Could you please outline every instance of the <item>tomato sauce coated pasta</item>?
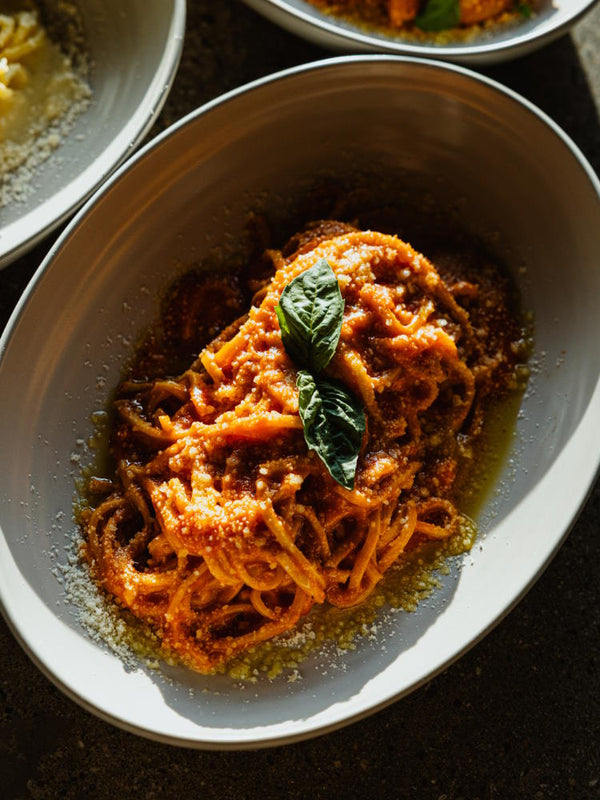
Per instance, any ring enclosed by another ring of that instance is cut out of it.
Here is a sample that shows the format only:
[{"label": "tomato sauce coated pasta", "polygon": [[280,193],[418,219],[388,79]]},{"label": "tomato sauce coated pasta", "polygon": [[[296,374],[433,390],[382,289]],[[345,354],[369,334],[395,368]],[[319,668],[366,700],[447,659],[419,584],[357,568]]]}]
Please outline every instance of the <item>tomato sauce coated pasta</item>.
[{"label": "tomato sauce coated pasta", "polygon": [[[456,31],[474,26],[491,24],[517,16],[531,14],[533,5],[527,0],[520,3],[515,0],[449,0],[442,8],[429,0],[307,0],[310,4],[327,13],[351,20],[355,24],[360,24],[397,33],[426,33],[429,37],[441,32]],[[435,24],[431,28],[424,19],[431,3],[434,8]]]},{"label": "tomato sauce coated pasta", "polygon": [[[510,390],[520,360],[522,329],[508,307],[505,293],[494,276],[482,273],[480,283],[448,267],[443,278],[428,259],[395,236],[355,228],[344,223],[324,221],[294,236],[283,250],[267,250],[259,263],[271,265],[270,277],[250,280],[254,295],[248,313],[242,314],[242,277],[185,277],[171,293],[163,321],[163,333],[177,352],[194,351],[198,336],[206,342],[191,366],[176,375],[160,374],[164,367],[156,340],[150,336],[132,372],[117,389],[112,449],[117,464],[113,481],[92,481],[90,488],[106,494],[85,516],[85,552],[95,578],[123,606],[155,629],[164,645],[194,669],[209,674],[240,653],[295,626],[318,603],[349,609],[362,603],[400,557],[426,540],[446,539],[456,533],[462,519],[455,500],[475,440],[481,434],[488,399]],[[275,309],[285,287],[324,258],[335,273],[344,302],[341,335],[326,375],[344,384],[364,406],[366,422],[353,490],[339,485],[306,443],[298,407],[297,368],[284,349]]]}]

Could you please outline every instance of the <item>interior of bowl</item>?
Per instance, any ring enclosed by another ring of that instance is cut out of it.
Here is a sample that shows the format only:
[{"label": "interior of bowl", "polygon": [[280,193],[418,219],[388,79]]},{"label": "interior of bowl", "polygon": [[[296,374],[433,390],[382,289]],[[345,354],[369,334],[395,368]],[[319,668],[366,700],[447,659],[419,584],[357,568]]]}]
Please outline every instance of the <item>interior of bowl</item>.
[{"label": "interior of bowl", "polygon": [[473,36],[458,37],[454,40],[444,38],[419,41],[401,32],[378,30],[370,26],[358,24],[341,16],[326,13],[305,0],[244,0],[247,4],[284,28],[322,46],[345,50],[349,47],[358,52],[383,52],[439,58],[467,64],[487,64],[496,63],[528,52],[556,37],[594,5],[595,0],[538,0],[534,4],[535,13],[531,16],[486,29]]},{"label": "interior of bowl", "polygon": [[185,19],[185,0],[127,0],[121,3],[110,0],[81,0],[77,4],[81,13],[90,65],[89,80],[92,96],[89,106],[76,120],[68,134],[50,157],[37,167],[30,182],[32,190],[24,192],[24,197],[1,208],[0,268],[25,252],[80,205],[139,143],[160,112],[175,73],[182,45]]},{"label": "interior of bowl", "polygon": [[[547,563],[566,534],[598,467],[600,351],[589,345],[598,341],[600,210],[597,180],[553,125],[509,93],[458,68],[404,59],[371,57],[339,59],[297,69],[232,94],[182,121],[125,167],[71,225],[23,300],[4,337],[0,381],[5,410],[0,420],[2,483],[0,490],[0,583],[5,614],[27,651],[66,692],[97,713],[132,730],[167,741],[205,747],[246,747],[284,742],[322,732],[372,711],[430,678],[481,636],[514,604]],[[480,541],[462,567],[455,565],[434,596],[414,613],[390,616],[375,637],[360,640],[356,649],[331,659],[316,651],[299,669],[298,679],[240,683],[224,677],[206,678],[176,666],[152,670],[140,663],[134,668],[85,631],[64,577],[76,529],[71,510],[82,462],[89,458],[94,412],[104,408],[137,336],[157,314],[160,292],[184,266],[238,246],[249,212],[264,212],[277,226],[317,178],[376,184],[384,173],[418,209],[424,198],[460,218],[468,230],[490,243],[509,267],[535,320],[535,344],[530,382],[498,485],[480,511]],[[61,297],[61,314],[56,313],[55,297]]]}]

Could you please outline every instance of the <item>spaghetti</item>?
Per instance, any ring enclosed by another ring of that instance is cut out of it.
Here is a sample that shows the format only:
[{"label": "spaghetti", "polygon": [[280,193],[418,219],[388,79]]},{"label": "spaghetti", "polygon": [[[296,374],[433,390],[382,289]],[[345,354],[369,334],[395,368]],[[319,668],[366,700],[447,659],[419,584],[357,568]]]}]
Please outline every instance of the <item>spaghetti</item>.
[{"label": "spaghetti", "polygon": [[[187,278],[171,298],[166,328],[179,316],[184,325],[174,337],[177,350],[190,344],[194,319],[208,332],[226,326],[179,377],[128,378],[119,387],[115,404],[117,419],[111,447],[117,463],[114,481],[92,481],[91,489],[107,492],[85,521],[85,553],[97,580],[125,607],[155,628],[165,645],[191,667],[206,674],[256,644],[290,629],[317,603],[346,608],[360,604],[398,559],[422,540],[447,538],[459,529],[460,515],[453,499],[462,463],[469,459],[471,444],[481,431],[487,396],[506,390],[514,377],[520,332],[494,279],[481,286],[449,273],[445,282],[427,259],[396,237],[325,221],[294,237],[283,251],[267,250],[264,257],[275,268],[274,276],[252,285],[256,292],[249,312],[226,325],[226,313],[235,314],[243,301],[235,279],[206,279],[195,287]],[[286,285],[324,258],[337,277],[345,305],[340,340],[326,372],[362,401],[367,419],[352,491],[335,482],[317,455],[307,448],[298,409],[297,369],[284,349],[275,309]],[[151,345],[138,361],[138,372],[160,372],[162,365]]]}]

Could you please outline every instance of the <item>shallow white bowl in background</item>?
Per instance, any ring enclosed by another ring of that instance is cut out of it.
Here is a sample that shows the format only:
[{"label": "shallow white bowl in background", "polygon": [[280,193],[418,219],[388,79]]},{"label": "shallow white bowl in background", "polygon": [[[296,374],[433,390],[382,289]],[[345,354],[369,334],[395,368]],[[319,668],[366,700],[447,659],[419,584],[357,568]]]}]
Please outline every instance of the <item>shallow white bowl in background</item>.
[{"label": "shallow white bowl in background", "polygon": [[[329,731],[396,700],[436,674],[484,635],[519,599],[548,563],[572,525],[597,472],[600,455],[600,352],[589,344],[600,340],[600,269],[600,184],[580,152],[548,118],[513,93],[459,67],[395,57],[344,57],[292,69],[229,93],[182,120],[119,169],[72,221],[32,280],[0,340],[0,442],[0,597],[5,617],[28,654],[60,688],[90,710],[127,729],[166,742],[206,748],[241,748],[279,744]],[[412,190],[417,205],[424,186],[441,205],[458,196],[465,222],[476,234],[493,233],[521,288],[524,304],[535,314],[535,368],[520,413],[510,459],[499,476],[500,489],[481,510],[481,543],[443,581],[439,591],[413,614],[397,613],[383,624],[378,635],[330,664],[317,651],[300,667],[301,679],[291,683],[283,679],[242,686],[224,677],[205,678],[182,668],[169,668],[167,678],[142,666],[133,671],[101,643],[89,639],[57,576],[75,532],[71,511],[82,443],[93,433],[92,412],[103,407],[138,334],[158,313],[158,294],[182,267],[240,239],[248,211],[277,215],[319,175],[378,180],[382,164],[402,192]]]},{"label": "shallow white bowl in background", "polygon": [[348,52],[379,52],[445,60],[475,66],[497,63],[525,55],[552,41],[564,33],[595,5],[596,0],[533,0],[537,12],[531,17],[509,26],[498,26],[497,30],[486,31],[480,36],[450,44],[438,45],[432,43],[418,42],[409,38],[368,29],[325,13],[304,0],[243,0],[246,4],[283,28],[320,46]]},{"label": "shallow white bowl in background", "polygon": [[89,107],[78,117],[68,135],[49,159],[37,167],[33,180],[34,188],[22,202],[14,202],[0,209],[0,269],[26,252],[72,214],[134,149],[148,132],[164,104],[176,72],[183,44],[186,10],[185,0],[79,0],[78,4],[84,25],[91,67],[89,79],[92,95]]}]

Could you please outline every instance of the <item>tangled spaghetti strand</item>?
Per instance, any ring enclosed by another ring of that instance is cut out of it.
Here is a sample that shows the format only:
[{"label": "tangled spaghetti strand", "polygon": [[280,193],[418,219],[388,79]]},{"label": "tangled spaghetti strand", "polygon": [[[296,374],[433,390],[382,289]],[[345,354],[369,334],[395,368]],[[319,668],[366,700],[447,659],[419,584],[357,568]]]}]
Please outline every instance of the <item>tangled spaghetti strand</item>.
[{"label": "tangled spaghetti strand", "polygon": [[[427,259],[398,238],[327,221],[295,237],[283,252],[268,251],[275,275],[260,288],[249,311],[210,342],[195,363],[179,377],[121,383],[116,401],[118,466],[113,488],[86,521],[86,553],[96,577],[118,601],[158,630],[165,644],[196,670],[207,673],[248,648],[292,628],[315,604],[326,603],[345,608],[361,603],[401,555],[420,540],[448,538],[457,528],[460,518],[451,496],[462,449],[480,427],[483,397],[511,369],[509,340],[493,352],[486,352],[482,316],[475,331],[468,312],[455,298],[477,302],[478,287],[462,280],[449,287]],[[334,482],[317,455],[306,448],[299,414],[295,367],[283,347],[275,309],[285,285],[324,257],[337,276],[345,305],[340,341],[327,372],[350,388],[364,403],[367,421],[353,491]]]}]

